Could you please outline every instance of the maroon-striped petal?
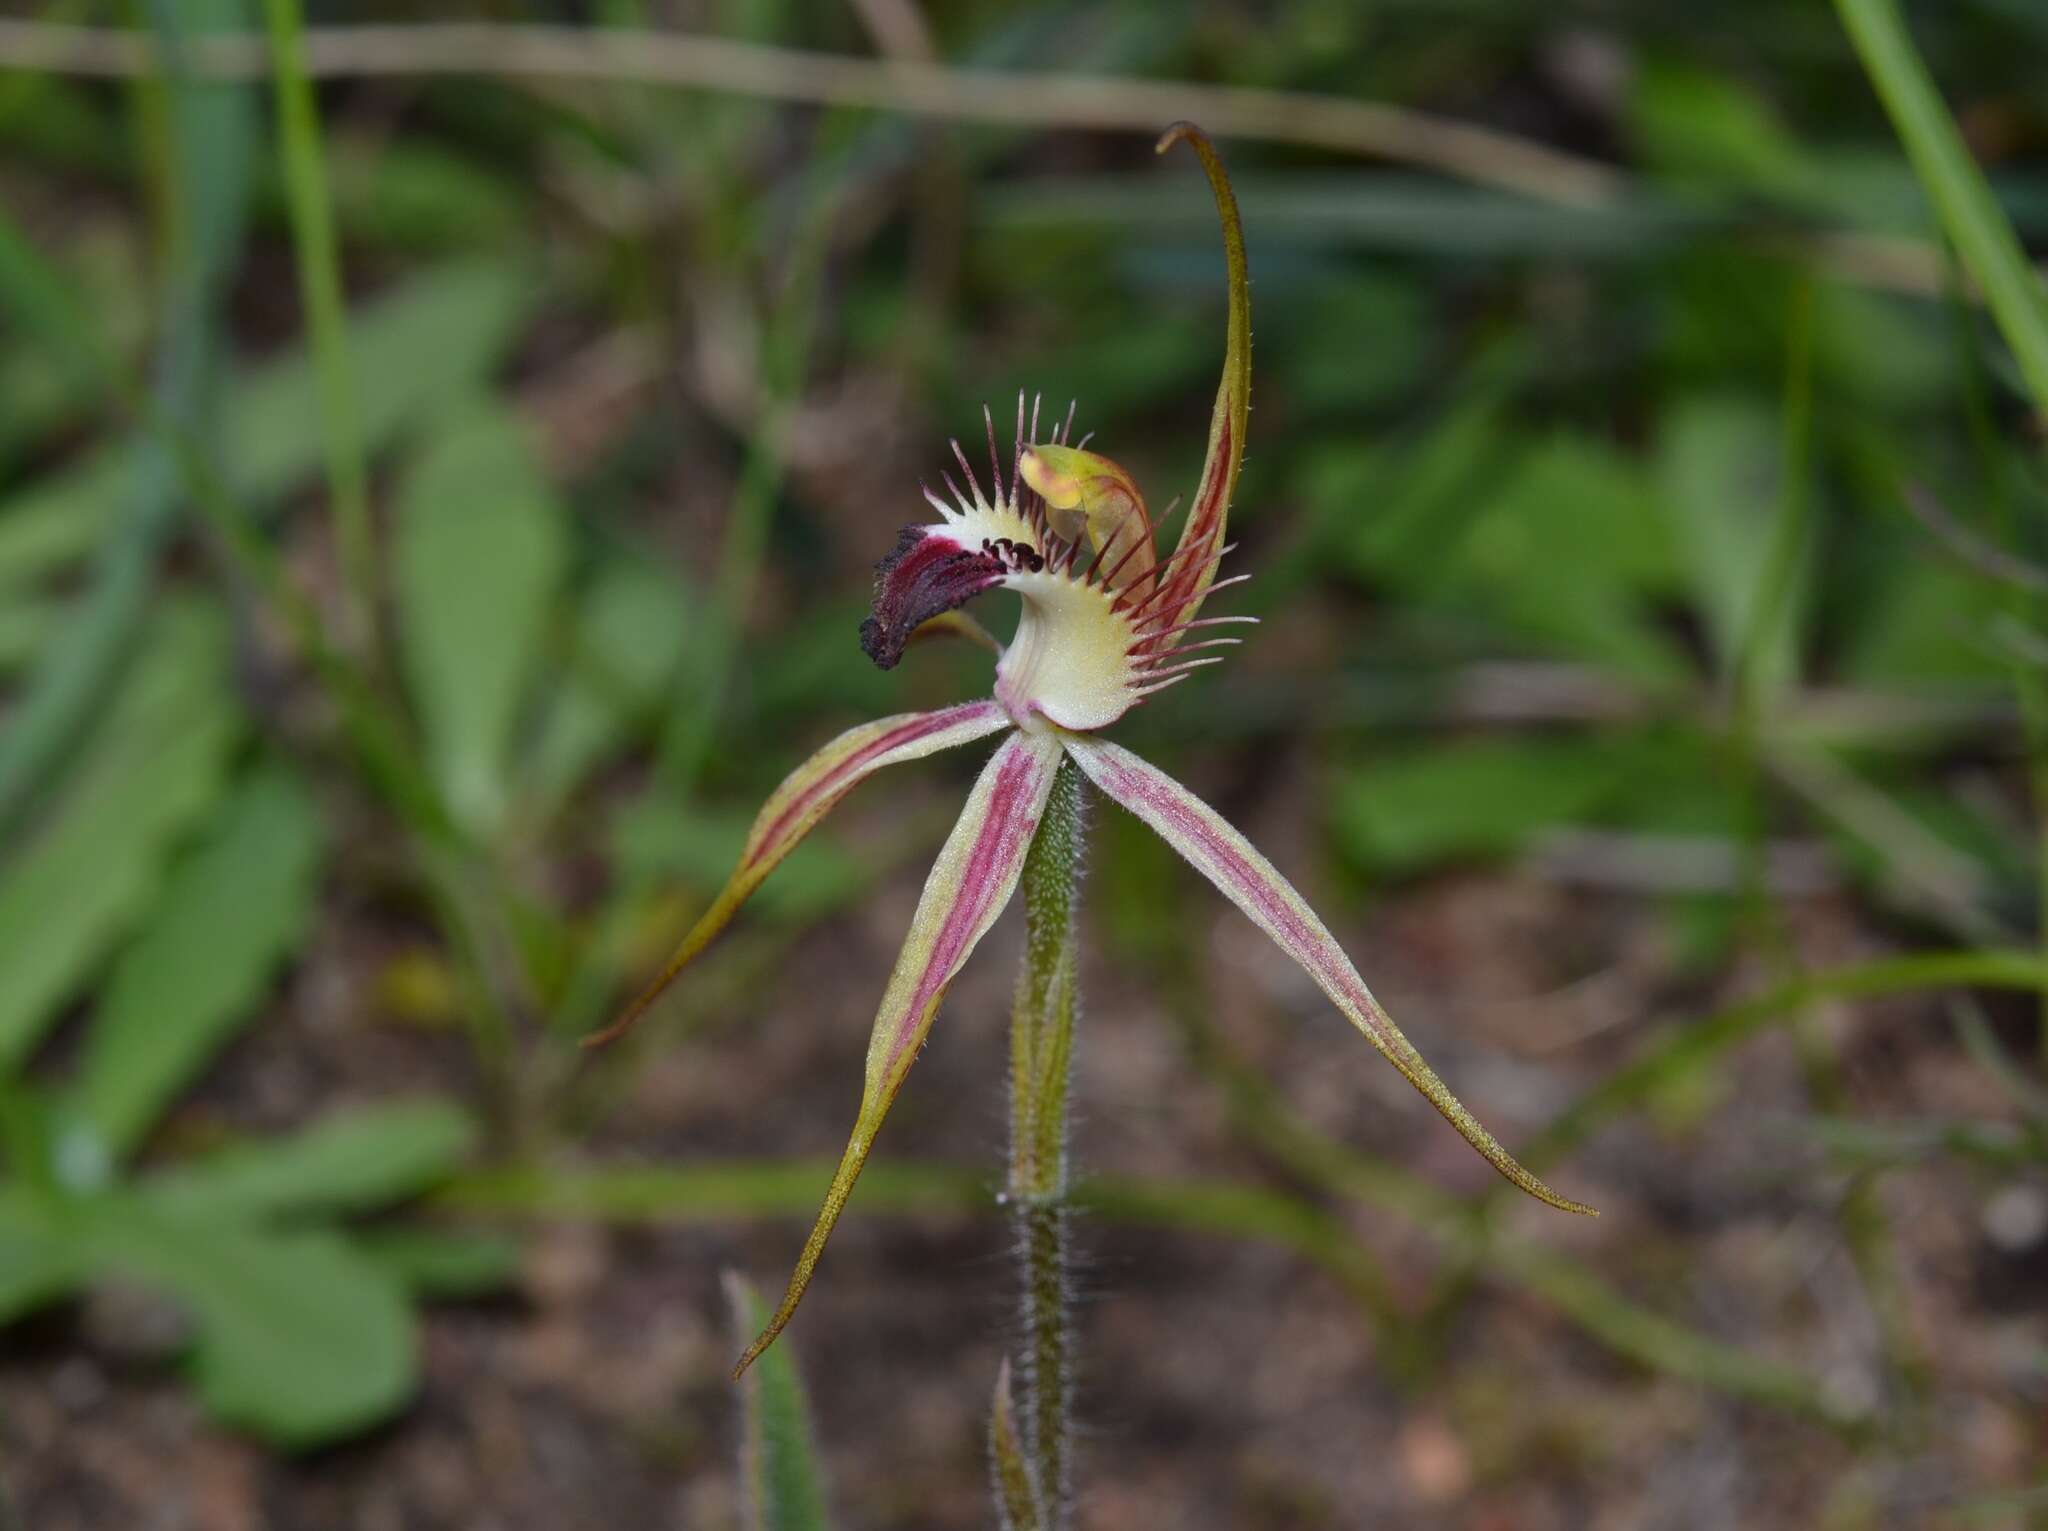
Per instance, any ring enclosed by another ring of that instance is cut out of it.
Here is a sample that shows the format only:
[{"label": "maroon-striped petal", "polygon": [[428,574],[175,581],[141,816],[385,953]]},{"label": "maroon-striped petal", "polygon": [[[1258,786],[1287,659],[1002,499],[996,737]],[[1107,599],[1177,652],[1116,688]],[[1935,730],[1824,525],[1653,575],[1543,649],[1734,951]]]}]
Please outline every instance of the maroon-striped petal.
[{"label": "maroon-striped petal", "polygon": [[1009,735],[985,768],[930,874],[876,1018],[869,1045],[862,1101],[852,1135],[777,1313],[737,1364],[742,1373],[781,1331],[795,1311],[889,1109],[931,1027],[946,989],[1013,895],[1062,755],[1057,737],[1019,732]]},{"label": "maroon-striped petal", "polygon": [[682,941],[658,975],[610,1026],[586,1039],[586,1045],[600,1045],[625,1033],[689,964],[705,949],[770,873],[852,788],[885,766],[910,760],[989,735],[1008,725],[1009,717],[997,701],[985,700],[933,712],[895,715],[843,732],[794,771],[767,800],[757,816],[739,861],[724,888]]}]

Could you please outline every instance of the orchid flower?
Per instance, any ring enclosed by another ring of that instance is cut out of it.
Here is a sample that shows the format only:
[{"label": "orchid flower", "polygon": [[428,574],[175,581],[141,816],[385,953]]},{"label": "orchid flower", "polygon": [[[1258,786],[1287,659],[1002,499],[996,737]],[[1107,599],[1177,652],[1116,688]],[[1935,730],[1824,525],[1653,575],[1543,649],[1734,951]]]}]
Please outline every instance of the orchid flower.
[{"label": "orchid flower", "polygon": [[[1591,1214],[1526,1171],[1459,1102],[1382,1009],[1322,920],[1282,874],[1215,810],[1161,770],[1101,735],[1134,707],[1223,656],[1207,652],[1240,641],[1212,630],[1256,618],[1200,615],[1207,595],[1235,581],[1217,579],[1247,425],[1250,351],[1248,278],[1239,215],[1227,177],[1207,137],[1185,122],[1167,132],[1157,149],[1188,142],[1207,172],[1222,225],[1230,291],[1225,356],[1202,474],[1174,552],[1158,557],[1154,525],[1133,479],[1113,461],[1071,443],[1072,413],[1040,443],[1036,407],[1027,420],[1022,395],[1007,478],[986,409],[991,485],[986,493],[955,441],[965,487],[944,475],[951,499],[924,492],[938,521],[907,527],[877,569],[873,612],[860,629],[863,649],[879,667],[894,667],[908,642],[939,632],[970,633],[999,650],[993,696],[933,712],[895,715],[842,733],[789,776],[761,808],[732,877],[653,982],[597,1041],[620,1035],[712,940],[772,870],[851,789],[882,768],[1001,734],[930,874],[874,1023],[857,1121],[779,1309],[735,1369],[742,1373],[789,1322],[952,981],[1012,897],[1064,756],[1101,791],[1150,826],[1294,959],[1370,1043],[1511,1183],[1556,1208]],[[1020,618],[1011,643],[998,646],[957,608],[998,588],[1021,597]]]}]

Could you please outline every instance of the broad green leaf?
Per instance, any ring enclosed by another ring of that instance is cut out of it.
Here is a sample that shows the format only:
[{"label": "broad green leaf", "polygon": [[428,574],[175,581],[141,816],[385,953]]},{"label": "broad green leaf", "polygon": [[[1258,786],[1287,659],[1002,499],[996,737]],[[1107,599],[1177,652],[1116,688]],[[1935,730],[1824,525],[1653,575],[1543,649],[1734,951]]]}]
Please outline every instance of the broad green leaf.
[{"label": "broad green leaf", "polygon": [[[813,1438],[808,1405],[790,1346],[771,1347],[739,1381],[743,1414],[741,1477],[749,1531],[823,1531],[830,1526],[822,1472]],[[743,1339],[759,1332],[769,1319],[768,1308],[738,1275],[728,1272],[725,1279],[735,1330]]]},{"label": "broad green leaf", "polygon": [[1812,209],[1826,209],[1831,201],[1824,176],[1764,99],[1727,73],[1671,64],[1651,64],[1638,71],[1630,107],[1631,127],[1647,161],[1664,176],[1720,190],[1764,195]]},{"label": "broad green leaf", "polygon": [[0,1326],[63,1296],[85,1273],[79,1250],[46,1215],[34,1207],[27,1197],[0,1187]]},{"label": "broad green leaf", "polygon": [[1623,671],[1637,680],[1661,684],[1685,677],[1687,662],[1653,625],[1652,600],[1671,594],[1680,581],[1669,525],[1658,513],[1654,492],[1639,469],[1613,449],[1590,439],[1561,434],[1525,452],[1484,498],[1463,539],[1442,549],[1436,596],[1515,628],[1550,648]]},{"label": "broad green leaf", "polygon": [[[360,425],[365,450],[374,453],[435,419],[454,400],[468,399],[500,359],[522,315],[522,282],[507,265],[478,263],[451,264],[413,279],[352,317],[350,330],[361,392]],[[228,490],[254,509],[263,509],[319,470],[321,459],[317,386],[309,354],[301,347],[282,358],[242,369],[224,391],[222,410]],[[103,537],[128,477],[126,446],[116,443],[0,502],[0,585],[43,577],[90,550]]]},{"label": "broad green leaf", "polygon": [[635,723],[661,704],[660,684],[673,672],[687,635],[690,595],[681,584],[663,572],[621,560],[604,569],[581,597],[566,675],[540,728],[525,772],[544,800],[556,800],[572,791],[588,772],[626,739]]},{"label": "broad green leaf", "polygon": [[473,1144],[475,1133],[470,1116],[452,1103],[428,1098],[384,1103],[336,1113],[290,1137],[237,1144],[181,1163],[142,1181],[140,1192],[151,1204],[184,1218],[257,1219],[283,1215],[333,1214],[375,1210],[431,1187],[458,1166]]},{"label": "broad green leaf", "polygon": [[398,1279],[414,1296],[457,1299],[478,1297],[507,1290],[518,1277],[519,1248],[515,1240],[490,1234],[401,1226],[367,1229],[351,1234],[350,1242],[360,1255]]},{"label": "broad green leaf", "polygon": [[437,436],[408,471],[400,492],[395,533],[395,573],[401,660],[438,778],[458,817],[476,828],[492,825],[506,807],[513,730],[553,612],[566,558],[565,516],[516,420],[500,412],[462,416]]},{"label": "broad green leaf", "polygon": [[10,676],[20,670],[57,628],[66,609],[64,603],[56,600],[17,595],[9,596],[0,607],[0,676]]},{"label": "broad green leaf", "polygon": [[165,609],[147,632],[129,674],[83,749],[59,800],[11,858],[0,887],[0,1053],[0,1071],[19,1065],[60,1006],[77,995],[110,947],[156,895],[168,848],[214,801],[241,721],[225,686],[226,636],[216,612],[182,604]]},{"label": "broad green leaf", "polygon": [[1414,441],[1393,453],[1357,446],[1328,449],[1310,466],[1306,487],[1316,521],[1335,520],[1352,528],[1346,548],[1360,574],[1424,589],[1439,576],[1443,548],[1460,537],[1472,513],[1519,443],[1506,424],[1506,405],[1527,367],[1526,353],[1518,344],[1501,344],[1473,365],[1456,401]]},{"label": "broad green leaf", "polygon": [[324,134],[337,221],[345,232],[378,245],[412,250],[501,249],[516,243],[533,212],[523,203],[518,175],[449,152],[427,136],[354,131],[335,123]]},{"label": "broad green leaf", "polygon": [[[462,263],[440,268],[416,278],[350,318],[350,339],[360,391],[359,423],[365,450],[374,452],[433,423],[453,405],[470,397],[496,366],[513,337],[523,306],[523,284],[514,270],[500,264]],[[229,390],[227,422],[231,488],[251,501],[270,501],[318,471],[321,448],[317,421],[318,385],[310,355],[302,349],[244,376]]]},{"label": "broad green leaf", "polygon": [[1431,351],[1431,306],[1428,288],[1421,281],[1347,267],[1323,273],[1327,280],[1294,288],[1260,293],[1262,305],[1271,316],[1260,327],[1261,365],[1272,368],[1281,391],[1307,408],[1355,419],[1358,410],[1408,397],[1416,387]]},{"label": "broad green leaf", "polygon": [[347,1436],[381,1420],[402,1404],[417,1383],[413,1317],[399,1281],[331,1232],[266,1232],[228,1222],[170,1216],[139,1198],[109,1196],[81,1208],[75,1230],[98,1276],[130,1280],[164,1292],[186,1308],[196,1331],[189,1365],[197,1392],[211,1413],[281,1446],[309,1447]]},{"label": "broad green leaf", "polygon": [[280,769],[257,772],[222,808],[206,840],[174,869],[154,918],[116,964],[89,1034],[77,1086],[77,1105],[112,1158],[133,1147],[173,1096],[199,1072],[219,1045],[250,1017],[277,966],[289,954],[311,913],[324,836],[317,808],[297,781]]},{"label": "broad green leaf", "polygon": [[[1693,578],[1695,595],[1724,670],[1732,670],[1745,641],[1782,501],[1782,452],[1779,429],[1770,409],[1752,400],[1729,396],[1690,398],[1667,412],[1658,443],[1656,470],[1661,502]],[[1767,684],[1793,680],[1799,668],[1798,638],[1804,624],[1807,582],[1802,568],[1773,632],[1760,636],[1757,677]]]},{"label": "broad green leaf", "polygon": [[1333,803],[1333,825],[1344,847],[1369,864],[1393,872],[1415,871],[1446,860],[1512,854],[1543,828],[1589,816],[1624,781],[1634,762],[1629,752],[1600,741],[1501,738],[1460,742],[1404,751],[1349,770]]}]

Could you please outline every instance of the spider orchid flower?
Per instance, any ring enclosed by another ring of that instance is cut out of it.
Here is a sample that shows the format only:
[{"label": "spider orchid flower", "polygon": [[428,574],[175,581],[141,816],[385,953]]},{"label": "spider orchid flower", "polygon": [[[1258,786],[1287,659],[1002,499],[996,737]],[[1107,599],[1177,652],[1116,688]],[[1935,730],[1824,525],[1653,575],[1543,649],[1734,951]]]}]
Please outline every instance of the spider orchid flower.
[{"label": "spider orchid flower", "polygon": [[[1229,823],[1177,781],[1100,733],[1148,698],[1222,656],[1207,651],[1240,641],[1211,631],[1255,618],[1199,615],[1208,594],[1235,581],[1216,578],[1247,425],[1250,350],[1248,281],[1239,215],[1226,174],[1205,135],[1179,123],[1157,145],[1190,144],[1208,174],[1221,221],[1230,282],[1226,353],[1201,477],[1174,552],[1157,556],[1154,525],[1133,479],[1114,462],[1070,443],[1072,413],[1042,444],[1020,394],[1015,445],[1006,478],[987,411],[991,486],[986,493],[955,442],[965,487],[944,475],[951,501],[925,491],[938,521],[908,527],[878,566],[873,611],[860,630],[863,649],[881,668],[893,667],[910,641],[943,632],[972,635],[999,651],[993,696],[933,712],[896,715],[846,731],[797,769],[762,807],[732,878],[645,992],[595,1042],[622,1034],[720,931],[770,872],[851,789],[882,768],[1001,734],[929,876],[873,1026],[857,1122],[779,1310],[736,1367],[742,1373],[789,1322],[951,982],[1012,897],[1063,757],[1072,761],[1096,787],[1151,827],[1300,964],[1341,1012],[1504,1177],[1529,1194],[1563,1210],[1590,1214],[1526,1171],[1462,1105],[1388,1017],[1328,929],[1288,880]],[[997,588],[1022,597],[1014,639],[1000,647],[956,608]]]}]

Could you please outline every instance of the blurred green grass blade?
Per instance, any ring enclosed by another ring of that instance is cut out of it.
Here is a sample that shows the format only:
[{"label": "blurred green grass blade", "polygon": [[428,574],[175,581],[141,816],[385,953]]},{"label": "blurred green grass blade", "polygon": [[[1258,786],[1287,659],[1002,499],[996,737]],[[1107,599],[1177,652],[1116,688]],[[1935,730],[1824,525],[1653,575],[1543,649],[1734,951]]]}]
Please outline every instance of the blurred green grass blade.
[{"label": "blurred green grass blade", "polygon": [[[165,331],[152,384],[158,408],[174,427],[190,431],[207,417],[217,311],[237,260],[244,230],[254,129],[246,87],[197,81],[176,65],[187,37],[240,24],[240,0],[193,0],[177,6],[158,4],[150,9],[159,40],[172,60],[164,206],[166,224]],[[154,578],[156,557],[182,501],[169,442],[148,437],[135,448],[124,516],[102,547],[92,583],[60,639],[43,648],[0,740],[0,834],[16,823],[77,736],[130,649]],[[76,314],[51,313],[47,323],[75,326]],[[96,339],[79,341],[81,355],[97,355]]]},{"label": "blurred green grass blade", "polygon": [[2038,411],[2048,415],[2048,295],[1963,140],[1914,45],[1895,0],[1835,0],[1840,17],[1950,240],[1983,293],[1998,327],[2014,353]]},{"label": "blurred green grass blade", "polygon": [[196,1332],[188,1365],[200,1399],[214,1416],[282,1447],[305,1448],[333,1441],[372,1425],[399,1407],[416,1385],[414,1320],[399,1282],[330,1231],[265,1232],[228,1222],[170,1216],[137,1197],[98,1198],[75,1221],[76,1233],[97,1273],[142,1283],[175,1299],[189,1314]]},{"label": "blurred green grass blade", "polygon": [[317,808],[304,787],[281,768],[258,771],[224,804],[204,843],[186,856],[169,878],[153,919],[115,965],[88,1035],[76,1088],[76,1104],[108,1156],[117,1159],[138,1143],[165,1105],[201,1071],[218,1047],[248,1020],[277,966],[290,954],[311,915],[326,835]]},{"label": "blurred green grass blade", "polygon": [[274,81],[280,156],[297,266],[301,301],[308,323],[319,395],[330,502],[355,632],[375,651],[379,587],[361,432],[356,416],[359,392],[347,334],[338,245],[330,201],[318,109],[306,66],[303,16],[298,0],[264,0]]},{"label": "blurred green grass blade", "polygon": [[1926,1119],[1877,1123],[1819,1115],[1802,1121],[1798,1127],[1832,1157],[1858,1169],[1885,1168],[1922,1164],[1941,1156],[1972,1160],[1994,1170],[2027,1172],[2048,1159],[2048,1135],[2005,1122],[1968,1119]]},{"label": "blurred green grass blade", "polygon": [[[452,1211],[682,1225],[764,1216],[810,1217],[834,1165],[826,1161],[735,1162],[706,1167],[562,1171],[528,1168],[471,1173],[451,1182],[438,1199]],[[1787,1367],[1741,1353],[1637,1307],[1583,1268],[1531,1245],[1495,1238],[1486,1269],[1508,1285],[1538,1293],[1615,1352],[1654,1369],[1666,1366],[1710,1386],[1835,1423],[1846,1422],[1811,1379]],[[1317,1208],[1259,1187],[1192,1181],[1096,1176],[1076,1185],[1075,1204],[1103,1217],[1148,1226],[1271,1243],[1312,1261],[1355,1295],[1360,1293],[1355,1246],[1342,1224]],[[1264,1123],[1257,1135],[1286,1164],[1315,1182],[1407,1217],[1453,1250],[1477,1249],[1478,1228],[1466,1204],[1403,1172],[1318,1139],[1309,1143],[1293,1121]],[[856,1213],[914,1215],[988,1214],[996,1211],[986,1170],[896,1161],[870,1164],[852,1207]],[[1243,1075],[1256,1093],[1263,1083]]]},{"label": "blurred green grass blade", "polygon": [[488,829],[501,818],[510,797],[514,735],[567,568],[567,518],[517,419],[494,409],[467,414],[439,433],[407,471],[397,498],[394,555],[399,657],[442,791],[457,819],[472,829]]},{"label": "blurred green grass blade", "polygon": [[154,1205],[188,1218],[252,1220],[288,1215],[341,1214],[375,1210],[427,1190],[447,1177],[473,1148],[477,1132],[470,1116],[452,1102],[423,1098],[391,1101],[338,1112],[288,1137],[238,1144],[178,1164],[143,1181],[140,1192]]},{"label": "blurred green grass blade", "polygon": [[[763,1355],[739,1382],[743,1415],[741,1478],[749,1531],[826,1531],[831,1524],[805,1395],[792,1350],[778,1345]],[[743,1343],[766,1326],[770,1312],[750,1286],[734,1272],[725,1273],[725,1286],[739,1343]]]},{"label": "blurred green grass blade", "polygon": [[1722,1343],[1635,1304],[1591,1270],[1532,1241],[1516,1240],[1474,1216],[1471,1205],[1392,1165],[1357,1152],[1314,1129],[1293,1113],[1270,1083],[1234,1058],[1203,1017],[1183,1014],[1198,1067],[1223,1089],[1232,1117],[1247,1137],[1291,1172],[1332,1193],[1397,1213],[1425,1230],[1456,1259],[1508,1287],[1523,1289],[1549,1302],[1587,1334],[1617,1354],[1657,1372],[1667,1372],[1713,1388],[1849,1429],[1862,1422],[1830,1401],[1822,1385],[1801,1371]]},{"label": "blurred green grass blade", "polygon": [[[353,329],[354,352],[363,386],[360,415],[365,449],[374,453],[432,423],[454,402],[469,402],[503,355],[525,312],[528,289],[512,263],[464,261],[429,270],[365,306]],[[263,510],[318,471],[321,455],[319,386],[310,353],[300,347],[281,358],[242,369],[222,393],[223,471],[230,496],[254,510]],[[125,473],[126,447],[104,449],[0,502],[0,588],[48,577],[91,550],[105,534]]]},{"label": "blurred green grass blade", "polygon": [[2048,1091],[2031,1079],[2019,1061],[2008,1054],[1998,1038],[1982,1006],[1971,997],[1959,996],[1950,1005],[1950,1016],[1965,1052],[2004,1092],[2015,1105],[2044,1129],[2048,1129]]},{"label": "blurred green grass blade", "polygon": [[1804,1007],[1821,1000],[1867,998],[1934,989],[1976,987],[2048,993],[2048,961],[2033,952],[1995,949],[1906,955],[1811,972],[1704,1017],[1669,1029],[1649,1041],[1632,1060],[1591,1088],[1526,1145],[1520,1158],[1539,1169],[1554,1163],[1605,1123],[1677,1083],[1712,1060]]},{"label": "blurred green grass blade", "polygon": [[1488,1258],[1511,1270],[1516,1280],[1569,1316],[1583,1331],[1650,1371],[1794,1413],[1818,1417],[1843,1428],[1864,1424],[1862,1414],[1836,1404],[1817,1380],[1803,1371],[1696,1332],[1619,1298],[1613,1289],[1590,1272],[1533,1244],[1501,1244],[1488,1250]]},{"label": "blurred green grass blade", "polygon": [[96,346],[97,327],[74,300],[70,285],[28,239],[5,208],[0,206],[0,306],[24,332],[38,340],[46,363],[51,362],[82,384],[111,386],[110,364]]},{"label": "blurred green grass blade", "polygon": [[[1247,173],[1233,176],[1246,227],[1256,232],[1259,249],[1354,249],[1481,262],[1532,256],[1579,262],[1634,261],[1655,257],[1727,220],[1650,191],[1597,206],[1571,206],[1392,171],[1355,172]],[[1052,242],[1071,230],[1140,231],[1138,237],[1151,244],[1213,237],[1214,211],[1196,194],[1145,172],[1132,175],[1048,176],[1001,184],[975,197],[976,235],[998,244],[1017,241]]]},{"label": "blurred green grass blade", "polygon": [[217,610],[182,603],[165,609],[146,631],[137,660],[70,769],[61,798],[10,855],[0,889],[0,1074],[22,1063],[59,1007],[92,979],[107,951],[156,895],[168,847],[214,802],[241,719],[227,687],[227,637]]},{"label": "blurred green grass blade", "polygon": [[662,703],[662,682],[676,669],[689,629],[691,592],[666,572],[621,559],[604,566],[579,598],[566,675],[550,703],[530,751],[525,752],[523,771],[531,790],[548,806],[574,792],[587,774],[655,715]]}]

